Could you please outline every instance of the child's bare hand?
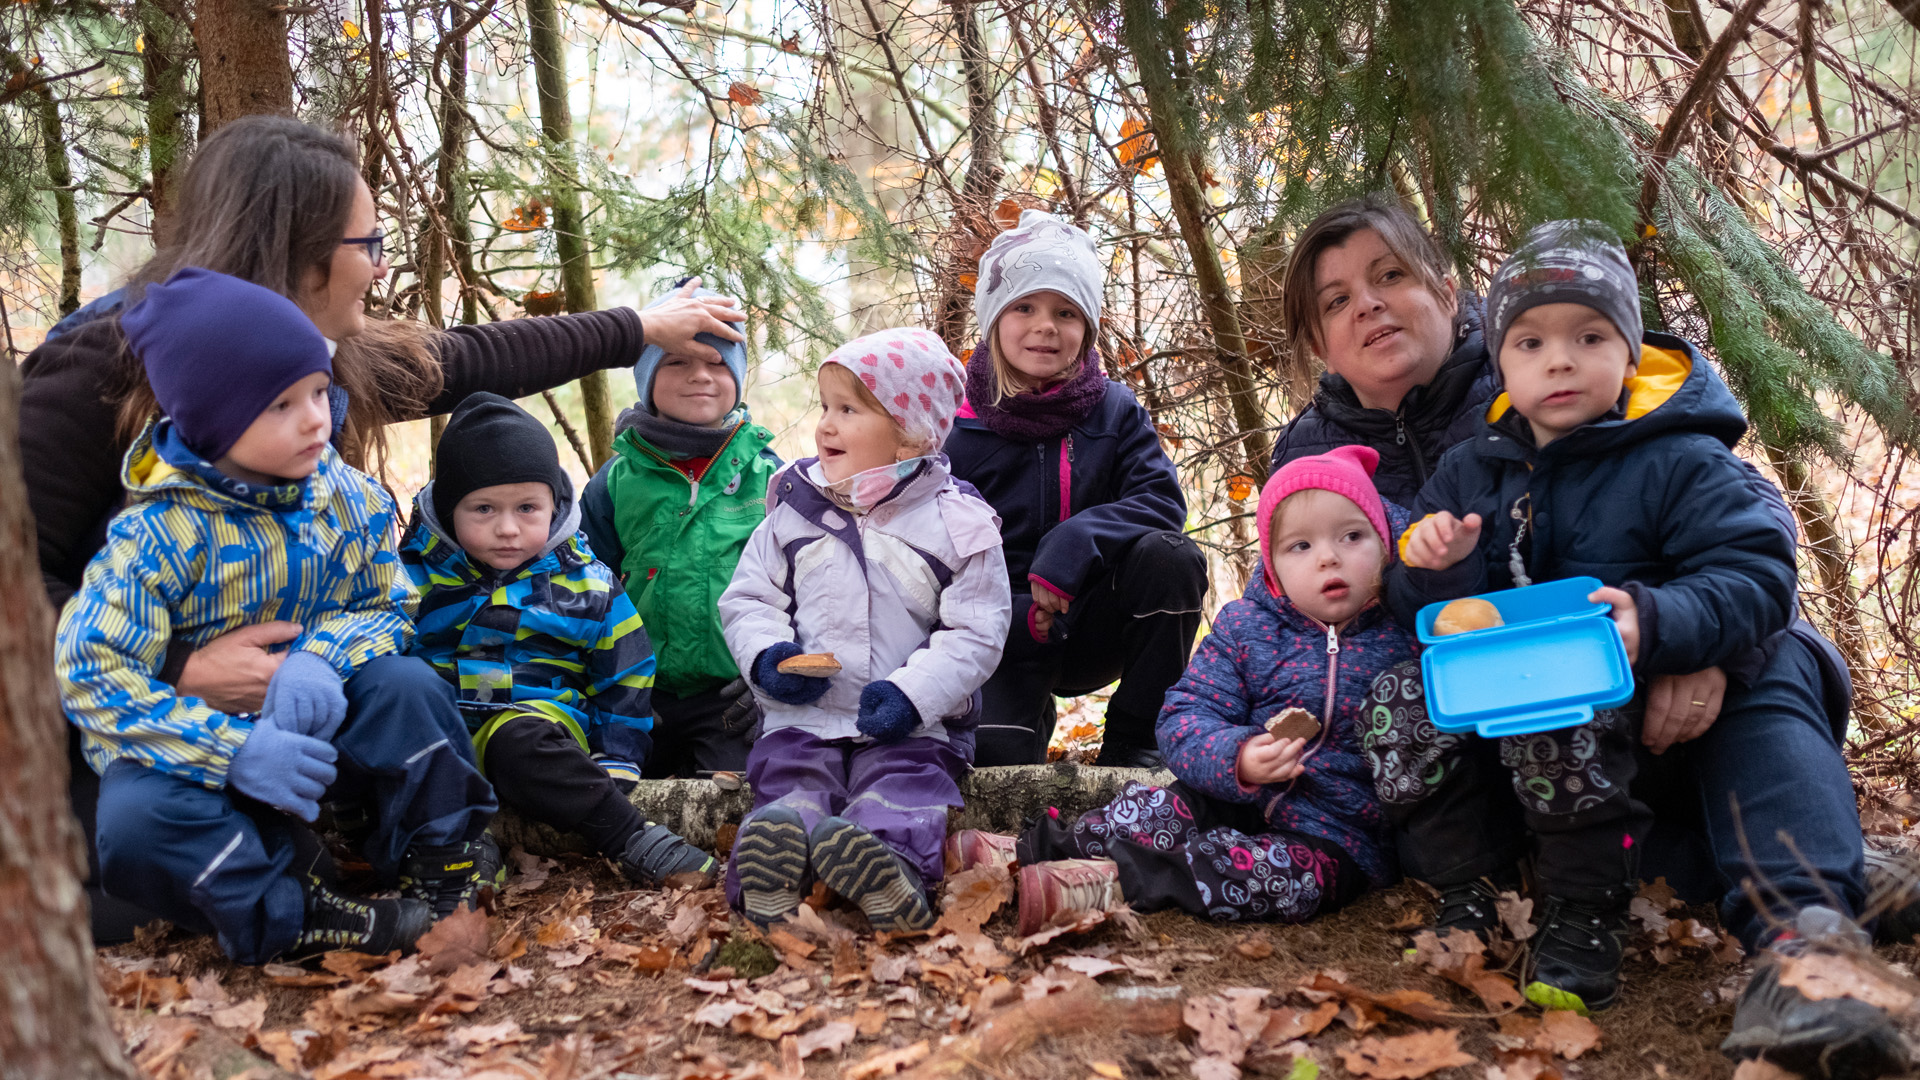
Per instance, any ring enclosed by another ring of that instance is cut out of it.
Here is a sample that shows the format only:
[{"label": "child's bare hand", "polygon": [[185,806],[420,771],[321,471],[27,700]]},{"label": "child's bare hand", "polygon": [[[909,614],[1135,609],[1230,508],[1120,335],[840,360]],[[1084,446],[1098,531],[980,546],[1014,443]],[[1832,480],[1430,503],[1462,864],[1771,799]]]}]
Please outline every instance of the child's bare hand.
[{"label": "child's bare hand", "polygon": [[1070,603],[1067,599],[1037,583],[1030,584],[1033,606],[1031,616],[1032,626],[1041,640],[1046,640],[1050,635],[1050,628],[1056,616],[1067,612]]},{"label": "child's bare hand", "polygon": [[1589,602],[1609,604],[1612,609],[1611,616],[1620,631],[1630,664],[1637,664],[1640,643],[1637,607],[1631,594],[1623,590],[1604,586],[1590,594],[1587,598]]},{"label": "child's bare hand", "polygon": [[1303,739],[1276,740],[1272,735],[1262,733],[1247,741],[1240,750],[1236,766],[1237,779],[1243,787],[1256,787],[1263,784],[1284,782],[1294,779],[1304,771],[1302,757],[1306,743]]},{"label": "child's bare hand", "polygon": [[1405,560],[1408,566],[1430,570],[1443,570],[1455,565],[1474,550],[1479,540],[1482,524],[1481,515],[1470,513],[1463,519],[1457,518],[1449,512],[1442,511],[1418,523],[1407,543]]}]

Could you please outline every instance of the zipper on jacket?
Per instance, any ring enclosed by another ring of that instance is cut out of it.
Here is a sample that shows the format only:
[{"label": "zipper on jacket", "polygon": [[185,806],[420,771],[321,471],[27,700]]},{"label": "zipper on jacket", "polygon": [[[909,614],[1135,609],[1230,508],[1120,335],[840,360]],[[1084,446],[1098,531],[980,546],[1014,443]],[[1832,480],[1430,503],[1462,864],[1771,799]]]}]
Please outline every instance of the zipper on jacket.
[{"label": "zipper on jacket", "polygon": [[1071,511],[1071,468],[1074,452],[1072,439],[1070,433],[1063,438],[1061,463],[1059,473],[1060,491],[1059,521],[1064,522],[1069,518]]},{"label": "zipper on jacket", "polygon": [[1414,467],[1416,490],[1424,486],[1428,478],[1428,470],[1417,437],[1409,437],[1401,410],[1396,409],[1394,416],[1396,431],[1396,443],[1407,447]]},{"label": "zipper on jacket", "polygon": [[[1325,699],[1321,727],[1321,741],[1325,738],[1332,724],[1337,685],[1337,675],[1340,647],[1337,628],[1328,624],[1326,650],[1328,657]],[[1320,740],[1316,740],[1317,749]]]}]

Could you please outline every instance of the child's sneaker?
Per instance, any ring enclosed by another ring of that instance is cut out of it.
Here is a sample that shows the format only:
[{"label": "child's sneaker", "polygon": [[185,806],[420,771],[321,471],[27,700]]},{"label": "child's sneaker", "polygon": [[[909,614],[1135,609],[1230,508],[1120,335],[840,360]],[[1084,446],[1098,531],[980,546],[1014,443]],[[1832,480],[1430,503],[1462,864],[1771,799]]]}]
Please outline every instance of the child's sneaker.
[{"label": "child's sneaker", "polygon": [[505,868],[497,844],[488,833],[474,840],[450,845],[418,846],[409,849],[400,869],[400,891],[404,898],[427,902],[436,920],[449,915],[463,905],[478,911],[490,897],[484,891],[500,889],[504,884]]},{"label": "child's sneaker", "polygon": [[412,953],[419,938],[432,927],[433,913],[430,905],[418,899],[366,899],[336,892],[318,878],[309,876],[302,879],[304,917],[301,932],[281,959],[294,960],[342,949],[377,955],[396,950]]},{"label": "child's sneaker", "polygon": [[1058,914],[1067,911],[1110,911],[1123,901],[1116,862],[1109,859],[1063,859],[1021,866],[1018,882],[1019,906],[1019,934],[1024,937],[1036,933]]},{"label": "child's sneaker", "polygon": [[642,828],[630,837],[618,862],[622,874],[630,880],[648,887],[706,888],[715,880],[718,863],[712,856],[691,844],[667,827],[658,823],[644,822]]},{"label": "child's sneaker", "polygon": [[799,814],[788,807],[773,805],[759,812],[740,828],[733,847],[733,861],[741,886],[741,907],[748,918],[763,928],[779,922],[796,912],[804,895],[809,862],[809,839]]},{"label": "child's sneaker", "polygon": [[1530,939],[1525,998],[1546,1010],[1573,1010],[1583,1015],[1611,1006],[1617,995],[1627,927],[1627,904],[1632,891],[1622,888],[1617,896],[1602,904],[1583,904],[1549,895],[1537,933]]},{"label": "child's sneaker", "polygon": [[1752,978],[1739,996],[1730,1031],[1720,1048],[1737,1062],[1759,1057],[1798,1075],[1865,1080],[1910,1069],[1913,1055],[1893,1018],[1884,1010],[1857,999],[1841,997],[1816,1000],[1779,981],[1781,959],[1819,950],[1849,955],[1867,949],[1867,935],[1832,909],[1814,905],[1799,912],[1792,927],[1780,934],[1758,958]]},{"label": "child's sneaker", "polygon": [[1017,837],[967,828],[948,837],[943,848],[945,867],[949,875],[987,865],[999,865],[1011,869],[1016,861]]},{"label": "child's sneaker", "polygon": [[841,817],[828,817],[813,830],[811,861],[817,875],[836,893],[861,907],[875,930],[895,932],[926,930],[935,922],[935,915],[927,900],[920,874],[880,839],[863,826]]}]

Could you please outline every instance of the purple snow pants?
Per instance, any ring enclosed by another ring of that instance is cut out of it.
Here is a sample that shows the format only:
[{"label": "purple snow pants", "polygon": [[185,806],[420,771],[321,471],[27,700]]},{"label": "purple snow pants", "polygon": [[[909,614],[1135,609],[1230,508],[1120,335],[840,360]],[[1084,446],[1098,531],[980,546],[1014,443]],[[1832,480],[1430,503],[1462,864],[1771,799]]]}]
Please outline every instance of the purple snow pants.
[{"label": "purple snow pants", "polygon": [[[746,773],[755,799],[746,821],[774,803],[796,811],[810,834],[824,818],[837,815],[864,826],[917,870],[928,887],[944,877],[943,847],[949,807],[963,803],[956,781],[968,762],[948,744],[932,738],[910,738],[894,744],[878,744],[851,739],[827,740],[795,727],[767,731],[749,750]],[[738,906],[740,889],[737,873],[730,858],[725,884],[728,901]]]}]

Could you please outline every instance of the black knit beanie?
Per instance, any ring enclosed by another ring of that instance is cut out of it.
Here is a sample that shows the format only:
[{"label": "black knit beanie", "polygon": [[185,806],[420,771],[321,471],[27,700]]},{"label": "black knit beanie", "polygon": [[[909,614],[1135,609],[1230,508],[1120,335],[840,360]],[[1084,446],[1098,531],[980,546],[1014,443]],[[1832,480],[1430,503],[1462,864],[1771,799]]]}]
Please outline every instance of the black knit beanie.
[{"label": "black knit beanie", "polygon": [[512,401],[487,391],[470,394],[453,412],[439,442],[436,455],[437,469],[433,487],[433,509],[442,527],[451,530],[453,510],[467,494],[486,487],[527,482],[545,482],[553,492],[556,514],[573,498],[570,479],[560,465],[556,445],[544,425]]}]

